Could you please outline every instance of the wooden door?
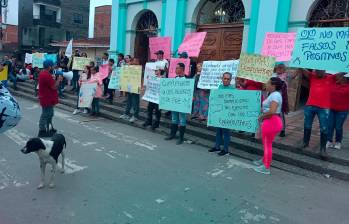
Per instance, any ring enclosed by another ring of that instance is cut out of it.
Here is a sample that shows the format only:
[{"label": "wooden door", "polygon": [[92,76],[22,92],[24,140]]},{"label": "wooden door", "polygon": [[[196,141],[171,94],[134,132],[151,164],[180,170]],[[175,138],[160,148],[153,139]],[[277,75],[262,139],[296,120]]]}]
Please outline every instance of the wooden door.
[{"label": "wooden door", "polygon": [[134,57],[139,59],[141,65],[145,65],[148,60],[149,56],[149,40],[148,36],[146,32],[138,32],[136,33],[135,44],[135,48]]},{"label": "wooden door", "polygon": [[240,57],[243,35],[243,24],[225,24],[223,25],[216,24],[212,25],[203,25],[198,28],[198,31],[201,32],[205,31],[207,34],[203,45],[201,51],[198,61],[213,60],[226,60],[237,59]]}]

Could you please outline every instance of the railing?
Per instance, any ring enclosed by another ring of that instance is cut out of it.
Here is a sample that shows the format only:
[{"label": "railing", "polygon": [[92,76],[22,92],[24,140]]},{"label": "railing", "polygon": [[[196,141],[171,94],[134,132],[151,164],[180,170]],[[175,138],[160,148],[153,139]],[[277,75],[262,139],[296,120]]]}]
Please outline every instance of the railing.
[{"label": "railing", "polygon": [[34,3],[45,3],[51,5],[60,6],[61,4],[61,0],[34,0]]}]

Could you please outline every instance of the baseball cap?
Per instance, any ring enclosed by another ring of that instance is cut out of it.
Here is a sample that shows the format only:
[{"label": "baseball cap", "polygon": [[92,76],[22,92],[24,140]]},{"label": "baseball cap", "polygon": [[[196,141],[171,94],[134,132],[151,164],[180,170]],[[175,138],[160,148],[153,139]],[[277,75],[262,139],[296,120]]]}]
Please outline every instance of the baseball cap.
[{"label": "baseball cap", "polygon": [[188,53],[187,52],[183,52],[178,54],[180,58],[188,58]]},{"label": "baseball cap", "polygon": [[163,50],[157,50],[159,51],[155,52],[156,56],[158,54],[162,54],[163,56],[164,52]]}]

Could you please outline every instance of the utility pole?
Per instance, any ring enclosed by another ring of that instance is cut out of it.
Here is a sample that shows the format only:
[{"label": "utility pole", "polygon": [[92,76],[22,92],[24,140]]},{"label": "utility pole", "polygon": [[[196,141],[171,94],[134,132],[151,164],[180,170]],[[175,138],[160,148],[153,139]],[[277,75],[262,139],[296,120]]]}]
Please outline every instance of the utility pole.
[{"label": "utility pole", "polygon": [[2,20],[3,22],[2,13],[2,9],[7,7],[8,5],[8,0],[0,0],[0,51],[3,50],[3,24]]}]

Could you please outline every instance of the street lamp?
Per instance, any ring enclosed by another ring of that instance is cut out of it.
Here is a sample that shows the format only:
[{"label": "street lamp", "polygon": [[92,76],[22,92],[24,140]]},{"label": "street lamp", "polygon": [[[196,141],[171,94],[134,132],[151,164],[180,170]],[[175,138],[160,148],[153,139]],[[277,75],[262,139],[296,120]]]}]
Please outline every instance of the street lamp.
[{"label": "street lamp", "polygon": [[8,0],[0,0],[0,50],[4,49],[3,48],[3,44],[2,41],[3,37],[3,33],[2,30],[3,32],[2,13],[2,8],[6,8],[8,5]]}]

